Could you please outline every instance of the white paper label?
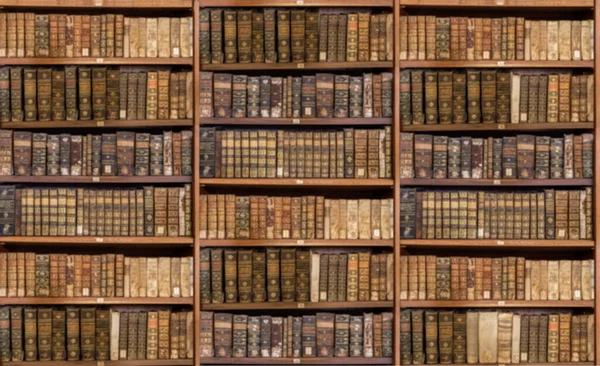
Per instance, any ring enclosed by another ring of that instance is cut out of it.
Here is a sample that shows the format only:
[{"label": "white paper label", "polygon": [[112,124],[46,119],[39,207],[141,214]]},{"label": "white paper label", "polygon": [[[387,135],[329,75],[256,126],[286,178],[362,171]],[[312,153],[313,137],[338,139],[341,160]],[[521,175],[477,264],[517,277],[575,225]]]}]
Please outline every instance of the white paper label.
[{"label": "white paper label", "polygon": [[103,238],[101,237],[97,237],[95,241],[98,242],[103,242]]},{"label": "white paper label", "polygon": [[312,108],[310,107],[305,107],[305,114],[307,115],[311,115],[312,113]]},{"label": "white paper label", "polygon": [[574,294],[575,296],[573,297],[577,298],[581,298],[581,291],[579,290],[575,290],[575,294]]},{"label": "white paper label", "polygon": [[501,181],[497,179],[496,178],[493,182],[494,185],[501,185]]},{"label": "white paper label", "polygon": [[175,57],[179,57],[180,51],[179,52],[179,47],[174,47],[172,51],[173,56]]},{"label": "white paper label", "polygon": [[304,0],[297,0],[296,3],[298,5],[303,5],[304,4]]},{"label": "white paper label", "polygon": [[378,237],[380,236],[380,229],[374,229],[373,232],[373,236]]},{"label": "white paper label", "polygon": [[297,243],[297,245],[304,245],[304,240],[298,240]]},{"label": "white paper label", "polygon": [[104,298],[97,298],[97,303],[101,304],[104,303]]},{"label": "white paper label", "polygon": [[478,230],[478,237],[483,237],[484,235],[484,230],[485,229],[481,228],[479,229]]},{"label": "white paper label", "polygon": [[490,59],[490,52],[488,51],[484,51],[483,54],[483,59],[486,60]]},{"label": "white paper label", "polygon": [[499,124],[498,127],[499,130],[504,130],[506,128],[505,124]]},{"label": "white paper label", "polygon": [[83,234],[83,227],[81,226],[77,226],[77,233],[81,235]]},{"label": "white paper label", "polygon": [[95,182],[100,182],[100,177],[92,177],[92,181]]},{"label": "white paper label", "polygon": [[300,124],[300,119],[298,118],[294,118],[293,120],[292,118],[292,123],[295,124]]},{"label": "white paper label", "polygon": [[505,301],[498,301],[498,306],[505,306]]},{"label": "white paper label", "polygon": [[97,366],[105,366],[105,362],[103,361],[98,361],[97,364]]},{"label": "white paper label", "polygon": [[89,57],[89,49],[87,48],[82,48],[82,56],[85,57]]},{"label": "white paper label", "polygon": [[103,0],[94,0],[94,5],[97,6],[103,6]]},{"label": "white paper label", "polygon": [[[294,358],[293,360],[293,364],[299,364],[301,363],[301,359],[297,358]],[[299,0],[297,1],[302,1],[300,0]]]},{"label": "white paper label", "polygon": [[173,295],[178,296],[180,295],[180,288],[178,287],[174,287],[173,290]]},{"label": "white paper label", "polygon": [[279,177],[283,176],[283,169],[284,168],[280,167],[278,168],[277,169],[277,176]]},{"label": "white paper label", "polygon": [[97,121],[97,126],[100,127],[104,126],[104,121]]},{"label": "white paper label", "polygon": [[504,64],[504,61],[498,61],[497,64],[499,66],[504,66],[505,62]]},{"label": "white paper label", "polygon": [[303,180],[299,179],[297,179],[296,182],[296,184],[303,184]]},{"label": "white paper label", "polygon": [[112,167],[110,165],[106,165],[104,170],[106,174],[111,174],[112,172]]},{"label": "white paper label", "polygon": [[504,245],[504,241],[502,240],[498,240],[497,243],[497,245]]},{"label": "white paper label", "polygon": [[527,117],[527,114],[525,113],[521,113],[520,118],[520,120],[525,121],[526,121]]},{"label": "white paper label", "polygon": [[96,63],[101,64],[105,63],[104,62],[104,59],[102,58],[97,58],[96,61]]},{"label": "white paper label", "polygon": [[574,59],[580,59],[581,57],[581,51],[579,50],[575,50],[574,53]]},{"label": "white paper label", "polygon": [[120,110],[120,119],[126,119],[127,114],[126,111],[127,110]]},{"label": "white paper label", "polygon": [[297,307],[300,308],[305,308],[305,303],[301,302],[297,304]]},{"label": "white paper label", "polygon": [[506,171],[507,174],[505,175],[512,176],[512,168],[507,168]]},{"label": "white paper label", "polygon": [[304,67],[304,63],[298,63],[297,66],[298,69],[303,69]]},{"label": "white paper label", "polygon": [[85,296],[89,296],[89,288],[82,288],[82,295]]}]

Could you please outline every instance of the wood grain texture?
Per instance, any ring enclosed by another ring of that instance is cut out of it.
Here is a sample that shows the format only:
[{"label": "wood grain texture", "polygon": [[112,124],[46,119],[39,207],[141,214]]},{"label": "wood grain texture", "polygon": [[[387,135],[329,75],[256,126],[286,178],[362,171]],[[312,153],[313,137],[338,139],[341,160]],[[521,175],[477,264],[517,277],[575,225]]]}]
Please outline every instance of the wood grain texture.
[{"label": "wood grain texture", "polygon": [[193,238],[181,237],[122,237],[118,236],[112,237],[88,237],[42,236],[6,236],[0,238],[0,243],[17,245],[48,245],[52,246],[83,245],[105,246],[124,245],[129,245],[133,246],[140,245],[162,246],[166,247],[179,246],[191,246],[193,243]]},{"label": "wood grain texture", "polygon": [[594,240],[516,240],[512,239],[500,240],[483,240],[479,239],[475,240],[433,239],[401,239],[401,245],[408,247],[455,247],[504,248],[508,247],[515,248],[519,247],[542,248],[594,248]]},{"label": "wood grain texture", "polygon": [[267,246],[298,247],[306,246],[315,247],[392,247],[395,242],[392,240],[331,240],[309,239],[304,240],[300,239],[262,239],[250,240],[241,239],[209,240],[204,239],[200,240],[202,247],[263,247]]},{"label": "wood grain texture", "polygon": [[583,130],[590,130],[594,128],[594,122],[587,122],[585,123],[544,123],[522,124],[452,124],[418,125],[406,125],[402,126],[402,132],[409,132],[464,131],[560,131]]},{"label": "wood grain texture", "polygon": [[107,8],[169,8],[178,9],[176,8],[188,9],[192,7],[192,0],[3,0],[2,5],[6,7],[37,7],[41,8],[48,7],[88,8],[102,7]]},{"label": "wood grain texture", "polygon": [[394,303],[391,301],[356,301],[354,302],[273,302],[251,303],[234,303],[212,304],[203,304],[201,309],[208,311],[237,311],[242,310],[247,311],[262,310],[266,312],[270,310],[313,310],[358,309],[392,308]]},{"label": "wood grain texture", "polygon": [[366,364],[383,365],[392,364],[392,358],[368,357],[370,358],[360,357],[314,357],[292,358],[264,358],[260,357],[256,358],[200,358],[200,364],[203,365],[217,364],[234,365],[257,365],[280,364],[298,364],[321,365],[362,365]]},{"label": "wood grain texture", "polygon": [[329,127],[335,125],[343,126],[348,125],[392,125],[393,118],[294,118],[211,118],[200,118],[200,124],[205,125],[267,125],[296,126],[300,127],[305,125]]},{"label": "wood grain texture", "polygon": [[200,184],[208,187],[213,186],[260,187],[274,187],[283,186],[292,187],[294,186],[299,188],[304,187],[341,187],[374,188],[386,187],[391,188],[395,182],[391,179],[327,179],[307,178],[303,179],[283,178],[250,179],[242,178],[205,178],[198,180]]},{"label": "wood grain texture", "polygon": [[127,129],[138,128],[173,127],[185,127],[193,125],[193,119],[174,119],[172,120],[115,120],[93,121],[59,121],[37,122],[6,122],[0,123],[0,128],[15,129],[55,129],[59,128],[64,129],[95,128]]},{"label": "wood grain texture", "polygon": [[386,7],[392,7],[395,3],[391,0],[354,0],[350,1],[344,0],[304,0],[300,2],[297,0],[204,0],[201,2],[202,7],[294,7],[298,6],[307,7]]},{"label": "wood grain texture", "polygon": [[208,64],[202,65],[203,71],[229,71],[252,70],[294,70],[298,69],[309,70],[334,70],[357,69],[368,69],[389,68],[393,67],[393,61],[373,61],[371,62],[317,62],[295,63],[235,63],[229,64],[225,63],[221,64]]},{"label": "wood grain texture", "polygon": [[438,300],[408,301],[404,300],[399,303],[402,308],[595,308],[595,300],[583,301],[514,301],[508,300],[502,301],[482,300],[478,301],[470,300],[466,301],[454,300]]},{"label": "wood grain texture", "polygon": [[112,58],[73,57],[65,58],[58,57],[54,58],[34,57],[29,58],[1,58],[0,61],[5,65],[96,65],[100,66],[105,65],[187,65],[191,66],[193,63],[193,58],[189,57],[183,58]]},{"label": "wood grain texture", "polygon": [[579,68],[594,68],[594,61],[508,61],[510,60],[502,61],[417,61],[409,61],[403,60],[399,62],[401,68],[496,68]]},{"label": "wood grain texture", "polygon": [[0,176],[0,182],[7,183],[25,183],[44,184],[48,183],[53,184],[76,184],[80,183],[107,184],[154,184],[177,183],[183,184],[188,183],[192,183],[192,176],[103,176],[99,177],[81,176]]},{"label": "wood grain texture", "polygon": [[503,8],[512,7],[518,7],[533,8],[537,7],[546,8],[589,8],[594,6],[594,0],[576,0],[572,1],[566,0],[448,0],[400,0],[400,5],[408,7],[493,7]]},{"label": "wood grain texture", "polygon": [[2,298],[2,305],[193,305],[193,298],[161,298],[157,297],[153,298],[138,298],[116,297],[59,297],[55,298],[49,297],[24,297],[19,298]]},{"label": "wood grain texture", "polygon": [[495,187],[520,187],[524,186],[531,187],[575,186],[589,186],[593,184],[593,179],[534,179],[530,180],[524,179],[447,179],[418,179],[402,179],[401,184],[403,186],[472,186]]}]

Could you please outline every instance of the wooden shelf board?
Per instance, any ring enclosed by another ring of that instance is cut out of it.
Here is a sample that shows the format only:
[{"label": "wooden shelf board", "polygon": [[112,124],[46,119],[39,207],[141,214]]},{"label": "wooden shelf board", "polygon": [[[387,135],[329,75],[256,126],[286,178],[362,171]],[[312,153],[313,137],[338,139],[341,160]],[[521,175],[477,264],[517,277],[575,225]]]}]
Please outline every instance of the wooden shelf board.
[{"label": "wooden shelf board", "polygon": [[189,237],[126,237],[122,236],[106,237],[82,236],[5,236],[0,238],[0,243],[9,244],[25,244],[58,246],[63,245],[86,245],[91,244],[96,246],[111,245],[141,245],[164,246],[167,248],[173,246],[184,246],[193,245],[193,238]]},{"label": "wooden shelf board", "polygon": [[41,7],[45,8],[50,7],[81,8],[97,8],[101,7],[106,8],[172,8],[191,9],[193,0],[2,0],[2,6],[9,7]]},{"label": "wooden shelf board", "polygon": [[501,307],[520,308],[594,308],[594,300],[584,301],[555,301],[511,300],[469,300],[465,301],[455,300],[400,300],[400,307],[403,308],[486,308],[497,308]]},{"label": "wooden shelf board", "polygon": [[56,58],[36,57],[21,58],[15,57],[10,57],[6,58],[0,58],[0,64],[5,65],[94,65],[98,66],[109,65],[187,65],[191,66],[193,63],[193,58],[189,57],[183,58],[179,57],[167,58],[124,58],[110,57],[106,58],[86,57],[54,57]]},{"label": "wooden shelf board", "polygon": [[216,364],[235,365],[244,365],[242,364],[253,365],[282,364],[301,364],[324,365],[330,364],[351,365],[382,364],[393,364],[392,357],[319,357],[287,358],[236,358],[232,357],[222,358],[218,357],[204,358],[200,357],[200,365]]},{"label": "wooden shelf board", "polygon": [[281,63],[232,63],[210,64],[201,64],[201,71],[214,71],[259,70],[333,70],[356,69],[393,68],[393,61],[370,61],[368,62],[329,62]]},{"label": "wooden shelf board", "polygon": [[193,119],[169,119],[167,120],[110,120],[98,121],[94,120],[90,121],[52,121],[16,122],[1,122],[0,127],[10,129],[45,129],[66,128],[70,129],[77,128],[120,128],[127,129],[145,127],[166,127],[193,126]]},{"label": "wooden shelf board", "polygon": [[139,298],[117,297],[61,297],[57,298],[49,297],[31,297],[5,298],[2,298],[2,304],[7,305],[193,305],[193,297],[183,298],[176,298],[172,297],[168,298]]},{"label": "wooden shelf board", "polygon": [[584,123],[544,123],[522,124],[485,124],[481,123],[477,124],[432,124],[428,125],[424,124],[420,125],[402,125],[401,128],[402,132],[437,132],[460,131],[546,131],[563,130],[567,131],[572,130],[590,130],[594,128],[594,122],[586,122]]},{"label": "wooden shelf board", "polygon": [[192,176],[103,176],[99,177],[81,176],[0,176],[0,182],[7,183],[33,183],[37,184],[42,183],[66,183],[70,184],[79,183],[108,184],[122,184],[126,183],[131,184],[153,184],[176,183],[186,184],[192,182]]},{"label": "wooden shelf board", "polygon": [[410,68],[594,68],[594,61],[521,61],[514,60],[498,61],[494,60],[468,61],[415,61],[399,60],[400,66],[401,69]]},{"label": "wooden shelf board", "polygon": [[562,247],[567,248],[594,248],[594,240],[536,240],[514,239],[495,240],[485,239],[400,239],[400,245],[410,247],[487,247],[492,248],[513,247],[521,247],[558,248]]},{"label": "wooden shelf board", "polygon": [[213,118],[200,117],[200,125],[238,125],[242,126],[253,125],[286,125],[301,126],[305,125],[329,127],[334,126],[358,125],[362,126],[369,125],[392,125],[393,118],[296,118],[298,119],[290,118],[223,118],[211,117]]},{"label": "wooden shelf board", "polygon": [[400,0],[400,5],[410,7],[414,6],[423,7],[499,7],[503,8],[510,7],[522,7],[563,8],[591,8],[595,5],[593,0],[575,0],[571,1],[559,0]]},{"label": "wooden shelf board", "polygon": [[227,239],[223,240],[219,239],[200,239],[200,245],[204,247],[264,247],[269,246],[300,247],[304,246],[309,247],[333,247],[337,246],[346,247],[393,247],[393,239],[387,240],[333,240],[307,239],[303,240],[299,239],[268,239],[256,240],[234,239]]},{"label": "wooden shelf board", "polygon": [[251,186],[256,187],[268,187],[287,186],[302,187],[359,187],[366,188],[393,187],[393,179],[317,179],[269,178],[263,178],[259,179],[253,178],[206,178],[199,180],[199,184],[207,186],[224,186],[247,187]]},{"label": "wooden shelf board", "polygon": [[336,309],[356,309],[379,308],[393,308],[393,301],[357,301],[355,302],[273,302],[251,303],[235,303],[213,304],[200,304],[202,310],[211,311],[253,310],[282,310],[305,309],[321,310]]},{"label": "wooden shelf board", "polygon": [[30,361],[6,362],[2,365],[15,366],[48,365],[49,366],[97,366],[101,364],[108,366],[190,366],[194,365],[194,359],[162,359],[160,360],[130,360],[108,361]]},{"label": "wooden shelf board", "polygon": [[501,187],[521,187],[525,186],[530,187],[542,187],[565,186],[589,186],[593,185],[593,179],[507,179],[500,179],[496,180],[492,179],[400,179],[401,186],[478,186]]},{"label": "wooden shelf board", "polygon": [[393,0],[354,0],[350,1],[344,0],[303,0],[301,4],[296,0],[203,0],[200,5],[203,7],[299,7],[297,6],[305,7],[393,7]]}]

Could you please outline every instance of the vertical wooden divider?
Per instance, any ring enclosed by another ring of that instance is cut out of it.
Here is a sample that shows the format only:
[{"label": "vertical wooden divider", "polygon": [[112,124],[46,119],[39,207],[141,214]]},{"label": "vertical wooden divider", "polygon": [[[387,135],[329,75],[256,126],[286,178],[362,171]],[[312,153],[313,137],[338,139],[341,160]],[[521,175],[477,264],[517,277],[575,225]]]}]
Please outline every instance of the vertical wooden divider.
[{"label": "vertical wooden divider", "polygon": [[200,325],[200,287],[199,283],[200,263],[199,220],[199,197],[200,193],[199,178],[200,172],[199,161],[200,149],[199,145],[200,141],[199,88],[200,56],[199,37],[199,20],[200,4],[199,0],[193,0],[193,18],[194,24],[193,51],[194,49],[193,62],[194,98],[194,108],[193,131],[194,135],[193,156],[192,162],[193,166],[193,178],[192,183],[193,195],[192,199],[193,205],[193,228],[194,274],[194,301],[193,305],[194,317],[194,365],[200,365],[200,349],[199,345]]},{"label": "vertical wooden divider", "polygon": [[394,307],[393,311],[394,317],[393,342],[393,365],[400,365],[400,301],[399,297],[400,291],[400,257],[401,253],[400,240],[400,169],[399,165],[400,147],[400,87],[399,83],[400,71],[400,62],[399,57],[400,45],[399,41],[400,35],[399,18],[400,20],[400,0],[394,0],[393,5],[394,31],[394,45],[393,94],[393,124],[392,128],[394,141],[393,156],[392,160],[393,164],[394,190],[393,194],[394,202],[394,239],[393,243],[394,263]]},{"label": "vertical wooden divider", "polygon": [[[594,89],[595,93],[594,114],[594,179],[593,193],[594,197],[593,219],[594,225],[593,231],[595,247],[594,248],[594,282],[595,284],[594,289],[595,293],[594,302],[595,334],[595,364],[600,363],[600,347],[598,347],[598,341],[600,338],[600,318],[598,310],[600,308],[599,304],[600,298],[600,272],[597,268],[600,262],[599,242],[600,230],[599,208],[600,202],[600,182],[599,178],[600,172],[599,156],[600,152],[600,135],[598,127],[598,120],[599,116],[598,109],[600,105],[600,94],[597,90],[600,83],[600,76],[598,72],[600,64],[599,57],[594,55]],[[594,12],[593,16],[594,22],[594,54],[599,49],[600,45],[598,35],[600,31],[600,0],[594,0]]]}]

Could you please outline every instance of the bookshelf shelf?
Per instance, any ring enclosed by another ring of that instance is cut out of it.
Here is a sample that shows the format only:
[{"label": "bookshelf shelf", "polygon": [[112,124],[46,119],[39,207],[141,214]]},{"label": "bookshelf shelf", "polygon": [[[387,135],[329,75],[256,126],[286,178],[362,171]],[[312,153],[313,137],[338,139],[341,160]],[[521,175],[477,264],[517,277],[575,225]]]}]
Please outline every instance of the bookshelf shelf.
[{"label": "bookshelf shelf", "polygon": [[191,9],[193,0],[3,0],[2,6],[9,7],[19,7],[42,8],[56,7],[63,8],[159,8],[182,9]]},{"label": "bookshelf shelf", "polygon": [[255,125],[296,126],[300,127],[304,125],[329,127],[334,126],[357,125],[361,126],[370,125],[392,125],[392,118],[295,118],[207,118],[201,117],[199,122],[203,125],[238,125],[242,126],[251,125]]},{"label": "bookshelf shelf", "polygon": [[203,0],[201,4],[202,7],[298,7],[296,6],[305,7],[392,7],[395,3],[391,0],[355,0],[351,1],[337,0]]},{"label": "bookshelf shelf", "polygon": [[0,176],[0,182],[7,183],[21,183],[40,184],[45,183],[60,184],[88,183],[93,184],[154,184],[177,183],[183,184],[192,182],[192,176],[102,176],[98,177],[82,176]]},{"label": "bookshelf shelf", "polygon": [[[188,57],[184,58],[118,58],[114,57],[110,58],[80,57],[74,57],[62,58],[58,57],[54,58],[39,57],[19,58],[8,57],[10,58],[0,58],[0,64],[7,65],[95,65],[99,66],[110,65],[186,65],[191,66],[193,63],[193,58]],[[94,0],[98,1],[102,0]]]},{"label": "bookshelf shelf", "polygon": [[206,247],[264,247],[268,246],[301,247],[335,247],[339,246],[344,247],[393,247],[393,239],[387,240],[342,240],[300,239],[258,239],[254,240],[236,239],[227,239],[223,240],[219,239],[200,239],[201,246]]},{"label": "bookshelf shelf", "polygon": [[404,186],[477,186],[490,187],[521,187],[525,186],[530,187],[554,187],[559,186],[563,187],[570,186],[589,186],[593,184],[593,179],[533,179],[531,180],[523,179],[441,179],[401,179],[401,185]]},{"label": "bookshelf shelf", "polygon": [[535,8],[537,7],[544,8],[591,8],[595,5],[593,0],[576,0],[572,1],[560,0],[451,0],[447,1],[443,0],[400,0],[400,6],[412,7],[416,6],[421,7],[493,7],[503,8],[512,7]]},{"label": "bookshelf shelf", "polygon": [[190,366],[194,365],[194,359],[162,359],[160,360],[130,360],[108,361],[36,361],[31,361],[7,362],[3,365],[16,366],[46,365],[53,366],[96,366],[100,365],[111,366]]},{"label": "bookshelf shelf", "polygon": [[201,309],[209,311],[235,311],[240,310],[244,311],[257,310],[319,310],[342,309],[358,309],[393,308],[393,301],[357,301],[355,302],[273,302],[251,303],[235,303],[213,304],[201,304]]},{"label": "bookshelf shelf", "polygon": [[193,297],[185,298],[139,298],[117,297],[62,297],[58,298],[46,297],[22,297],[18,298],[2,298],[3,305],[193,305]]},{"label": "bookshelf shelf", "polygon": [[295,63],[247,63],[215,64],[204,64],[201,66],[203,71],[230,71],[253,70],[329,70],[352,69],[366,69],[393,68],[393,61],[370,61],[368,62],[317,62]]},{"label": "bookshelf shelf", "polygon": [[263,178],[259,179],[233,178],[229,179],[225,178],[208,178],[199,180],[200,184],[205,186],[250,187],[333,187],[364,188],[393,188],[393,179],[349,179],[314,179],[308,178],[304,179],[282,178]]},{"label": "bookshelf shelf", "polygon": [[594,128],[594,122],[586,122],[584,123],[545,123],[523,124],[452,124],[410,125],[402,125],[402,132],[439,132],[462,131],[541,131],[560,131],[583,130],[590,130]]},{"label": "bookshelf shelf", "polygon": [[514,248],[594,248],[595,240],[529,240],[507,239],[503,240],[477,239],[467,239],[463,240],[459,239],[400,239],[401,246],[412,247],[429,247],[433,248],[440,247],[470,247],[505,248],[507,247]]},{"label": "bookshelf shelf", "polygon": [[571,69],[576,68],[594,68],[594,61],[515,61],[510,60],[502,61],[491,60],[475,61],[410,61],[400,60],[400,68],[567,68]]},{"label": "bookshelf shelf", "polygon": [[322,357],[298,358],[238,358],[228,357],[226,358],[212,357],[210,358],[200,358],[200,364],[204,365],[215,364],[235,365],[238,364],[258,365],[277,364],[298,364],[321,365],[331,365],[336,364],[345,365],[384,364],[392,364],[393,362],[391,357]]},{"label": "bookshelf shelf", "polygon": [[579,301],[573,300],[552,301],[514,300],[468,300],[464,301],[460,300],[400,300],[400,306],[403,308],[502,308],[506,307],[511,308],[595,308],[594,300]]},{"label": "bookshelf shelf", "polygon": [[111,246],[115,245],[122,246],[134,246],[143,245],[171,247],[182,246],[189,246],[193,245],[194,240],[190,237],[112,237],[76,236],[72,237],[62,236],[8,236],[4,237],[0,237],[0,243],[9,244],[28,245],[48,245],[52,246],[63,245],[87,245],[92,244],[95,246]]},{"label": "bookshelf shelf", "polygon": [[169,127],[189,127],[193,126],[193,119],[174,119],[172,120],[110,120],[98,121],[94,120],[90,121],[48,121],[40,122],[36,121],[32,122],[4,122],[0,123],[0,127],[10,129],[54,129],[59,128],[64,129],[91,128],[131,129],[138,128]]}]

